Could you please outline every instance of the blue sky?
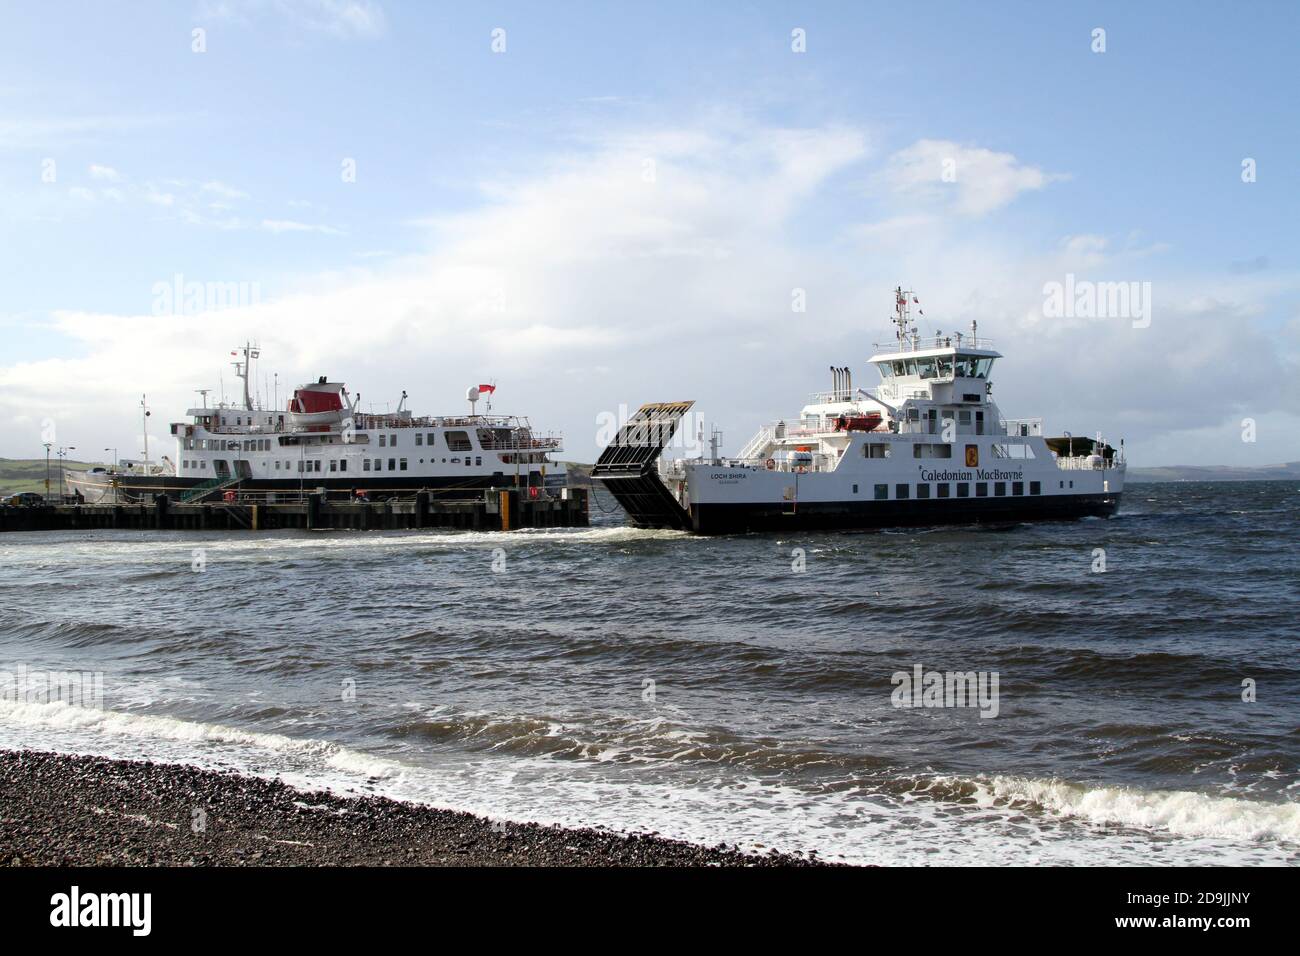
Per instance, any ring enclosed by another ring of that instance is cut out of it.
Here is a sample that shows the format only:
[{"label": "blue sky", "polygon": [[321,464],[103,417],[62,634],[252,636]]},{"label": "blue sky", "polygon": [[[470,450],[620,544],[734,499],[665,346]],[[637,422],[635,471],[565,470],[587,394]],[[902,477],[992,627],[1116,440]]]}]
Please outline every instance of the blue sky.
[{"label": "blue sky", "polygon": [[[182,413],[193,389],[213,384],[231,346],[251,335],[286,381],[329,373],[378,401],[406,387],[419,411],[458,410],[465,384],[494,377],[502,383],[499,406],[565,432],[573,458],[592,460],[598,413],[649,400],[695,397],[734,451],[760,422],[796,411],[833,363],[863,366],[885,327],[894,284],[914,286],[940,328],[977,318],[1006,354],[997,382],[1004,413],[1047,416],[1050,429],[1126,436],[1135,463],[1267,463],[1300,459],[1300,304],[1294,234],[1300,211],[1300,84],[1295,76],[1300,16],[1293,4],[499,4],[447,5],[339,0],[216,0],[212,2],[6,4],[0,42],[0,455],[35,456],[41,422],[55,420],[61,441],[86,447],[131,444],[137,395],[148,390],[162,424]],[[1058,322],[1042,316],[1043,284],[1065,276],[1153,284],[1151,328],[1116,319]],[[156,315],[156,284],[180,274],[190,281],[256,284],[259,304],[200,315]],[[791,314],[790,289],[807,290],[808,312]],[[1240,441],[1244,417],[1257,420],[1257,442]],[[791,52],[792,29],[806,30],[807,52]],[[1241,162],[1255,159],[1258,181],[1242,183]],[[950,156],[957,181],[931,175]],[[205,30],[206,52],[192,52],[193,29]],[[356,160],[355,183],[340,176],[344,159]],[[1096,27],[1105,29],[1105,53],[1091,50]],[[505,30],[505,52],[491,50],[496,28]]]}]

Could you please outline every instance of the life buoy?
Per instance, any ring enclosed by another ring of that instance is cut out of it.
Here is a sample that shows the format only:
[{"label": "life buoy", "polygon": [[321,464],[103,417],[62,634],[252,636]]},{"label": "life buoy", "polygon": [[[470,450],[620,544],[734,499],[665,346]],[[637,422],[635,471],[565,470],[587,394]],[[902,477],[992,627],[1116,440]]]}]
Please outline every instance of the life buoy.
[{"label": "life buoy", "polygon": [[767,459],[765,464],[767,470],[775,470],[775,462],[773,458]]}]

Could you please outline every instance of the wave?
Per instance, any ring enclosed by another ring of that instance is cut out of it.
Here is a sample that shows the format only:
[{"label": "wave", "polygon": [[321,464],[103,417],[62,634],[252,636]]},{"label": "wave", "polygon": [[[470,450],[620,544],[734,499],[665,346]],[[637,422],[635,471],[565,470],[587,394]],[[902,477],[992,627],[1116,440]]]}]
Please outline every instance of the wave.
[{"label": "wave", "polygon": [[[1238,845],[1300,845],[1300,805],[1179,791],[1148,791],[1129,787],[1092,786],[1056,779],[1004,776],[901,776],[876,766],[840,776],[840,786],[815,788],[841,822],[825,824],[831,829],[862,825],[864,812],[887,828],[898,813],[909,818],[917,813],[986,827],[992,819],[1038,817],[1040,826],[1080,825]],[[350,790],[363,780],[397,796],[429,802],[421,793],[438,793],[436,804],[474,811],[492,794],[427,789],[442,776],[424,768],[312,738],[298,738],[164,716],[98,711],[59,704],[23,704],[0,700],[0,726],[138,739],[135,752],[78,739],[72,750],[107,754],[229,767],[232,756],[243,773],[280,776],[303,787]],[[565,755],[594,762],[638,758],[673,765],[683,761],[734,762],[758,774],[756,779],[737,778],[737,790],[781,800],[784,814],[803,815],[811,793],[765,772],[841,761],[843,755],[789,750],[771,742],[756,742],[686,731],[661,717],[639,722],[639,732],[623,726],[624,748],[593,748],[563,722],[539,718],[481,716],[419,720],[403,725],[400,732],[440,739],[480,738],[485,750],[514,752],[520,767],[555,767],[557,795],[575,778],[554,759]],[[645,781],[699,803],[701,812],[721,796],[714,783],[697,791],[665,777]],[[819,829],[814,841],[828,845],[840,837]],[[548,815],[535,804],[521,814],[526,819]],[[500,766],[491,792],[500,794],[500,773],[513,774],[507,766]],[[20,744],[55,749],[46,738]],[[518,818],[508,805],[494,805],[503,816]],[[1277,846],[1273,852],[1293,859],[1293,851]],[[175,749],[157,747],[163,740],[181,744]],[[639,821],[627,818],[622,825],[635,828]],[[545,747],[520,742],[550,740]],[[972,839],[988,833],[970,829]]]}]

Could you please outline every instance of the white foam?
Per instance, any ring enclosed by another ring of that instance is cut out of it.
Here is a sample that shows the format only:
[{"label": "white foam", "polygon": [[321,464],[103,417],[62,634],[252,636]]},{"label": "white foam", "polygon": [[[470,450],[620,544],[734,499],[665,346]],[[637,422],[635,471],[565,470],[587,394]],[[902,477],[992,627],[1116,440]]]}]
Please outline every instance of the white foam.
[{"label": "white foam", "polygon": [[1277,841],[1300,844],[1300,804],[1266,802],[1230,797],[1218,797],[1187,791],[1148,791],[1131,788],[1105,787],[1093,788],[1058,780],[993,777],[982,789],[983,805],[995,805],[1001,801],[1011,806],[1034,805],[1066,817],[1084,820],[1092,824],[1133,827],[1192,837],[1204,837],[1246,841]]}]

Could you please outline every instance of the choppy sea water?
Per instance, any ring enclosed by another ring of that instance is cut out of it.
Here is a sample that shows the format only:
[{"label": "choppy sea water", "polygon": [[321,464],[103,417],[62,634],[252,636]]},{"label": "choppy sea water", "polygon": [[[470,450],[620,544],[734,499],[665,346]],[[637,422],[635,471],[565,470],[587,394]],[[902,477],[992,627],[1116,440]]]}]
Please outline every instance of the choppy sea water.
[{"label": "choppy sea water", "polygon": [[[1131,484],[1118,517],[1070,523],[710,539],[631,529],[603,495],[590,529],[486,533],[48,533],[0,535],[0,672],[78,671],[103,673],[103,709],[18,699],[16,681],[0,685],[0,746],[186,761],[344,791],[372,792],[510,819],[642,831],[761,850],[817,851],[821,858],[880,864],[1113,863],[1295,864],[1300,858],[1300,519],[1296,482]],[[894,673],[927,671],[997,673],[997,716],[982,718],[977,707],[894,707]],[[1255,701],[1242,700],[1245,680],[1255,681]]]}]

